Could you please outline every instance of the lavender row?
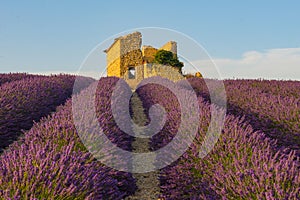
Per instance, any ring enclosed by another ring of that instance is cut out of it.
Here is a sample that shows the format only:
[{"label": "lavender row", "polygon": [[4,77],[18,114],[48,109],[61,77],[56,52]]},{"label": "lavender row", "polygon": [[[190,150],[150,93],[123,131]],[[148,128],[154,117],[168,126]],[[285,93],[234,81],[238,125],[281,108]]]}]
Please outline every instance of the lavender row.
[{"label": "lavender row", "polygon": [[[131,151],[131,142],[133,141],[134,137],[127,134],[122,128],[126,125],[128,130],[130,123],[125,120],[129,120],[129,102],[124,101],[129,99],[125,97],[131,97],[131,90],[127,83],[121,79],[114,77],[110,77],[108,78],[103,78],[99,81],[95,96],[97,100],[96,103],[96,111],[99,124],[101,128],[111,142],[115,144],[119,147],[126,150]],[[122,139],[122,141],[115,141],[116,138]],[[112,106],[114,106],[115,111],[112,110]],[[116,122],[116,117],[120,119]]]},{"label": "lavender row", "polygon": [[4,74],[6,73],[1,73],[0,76],[0,85],[2,85],[2,84],[11,82],[19,80],[26,78],[33,77],[31,78],[41,76],[39,75],[35,75],[24,73],[10,73]]},{"label": "lavender row", "polygon": [[[193,144],[189,150],[176,162],[162,170],[160,178],[162,191],[165,199],[296,199],[300,198],[300,185],[299,158],[295,156],[295,152],[291,151],[288,155],[274,149],[276,142],[265,137],[262,132],[253,130],[252,126],[247,123],[243,118],[236,117],[232,115],[227,115],[225,122],[225,126],[219,139],[211,152],[203,160],[199,156],[199,149],[202,144],[210,123],[211,115],[210,111],[213,105],[208,104],[202,97],[198,97],[200,110],[199,131]],[[150,107],[152,103],[159,103],[166,106],[166,110],[171,109],[176,101],[173,94],[168,90],[155,85],[148,85],[139,89],[138,92],[145,105],[146,109]],[[163,137],[152,137],[152,144],[154,150],[165,146],[177,132],[167,131],[163,129],[158,135]],[[176,116],[180,115],[179,111],[174,111],[174,114],[168,116],[168,122],[174,126],[180,122]]]},{"label": "lavender row", "polygon": [[[254,129],[263,131],[267,136],[278,141],[277,146],[282,149],[288,147],[291,149],[297,150],[297,155],[300,155],[300,125],[300,103],[297,91],[299,90],[299,82],[295,81],[269,81],[261,82],[263,81],[245,80],[228,80],[224,82],[226,91],[228,106],[228,113],[241,116],[245,115],[247,122],[248,120]],[[203,79],[193,78],[195,79],[188,79],[192,86],[198,94],[209,100],[209,93],[207,88]],[[269,84],[271,86],[265,86]]]},{"label": "lavender row", "polygon": [[256,80],[250,79],[239,79],[237,80],[225,80],[224,82],[227,87],[232,85],[233,86],[238,84],[242,84],[252,89],[256,88],[260,90],[262,94],[263,93],[267,93],[284,97],[294,97],[299,98],[300,96],[300,82],[298,81],[286,80],[288,81],[270,80],[262,80],[254,79]]},{"label": "lavender row", "polygon": [[202,136],[197,140],[193,149],[189,151],[174,165],[164,169],[161,175],[161,186],[167,199],[299,199],[300,176],[299,167],[294,152],[292,152],[287,156],[279,152],[275,152],[272,146],[275,142],[269,140],[261,133],[253,131],[252,127],[240,119],[233,116],[227,116],[225,127],[221,136],[212,151],[203,159],[199,158],[197,149],[202,143]]},{"label": "lavender row", "polygon": [[[86,147],[82,142],[74,122],[74,111],[84,115],[86,111],[84,109],[75,111],[71,106],[75,99],[83,99],[91,91],[92,85],[79,94],[68,100],[64,106],[60,106],[55,113],[35,124],[24,136],[21,140],[11,145],[9,149],[2,154],[0,158],[0,196],[6,199],[108,199],[122,199],[126,196],[133,193],[136,187],[131,174],[115,170],[104,165],[98,161],[87,151]],[[107,114],[97,113],[99,121],[102,127],[111,125],[110,108],[104,109],[110,100],[110,90],[116,79],[101,79],[97,91],[96,96],[101,96],[106,99],[96,98],[97,111],[98,110]],[[105,129],[105,131],[115,143],[124,148],[130,149],[130,142],[114,129]],[[83,109],[88,101],[81,101]],[[87,126],[91,122],[87,122]]]},{"label": "lavender row", "polygon": [[[151,106],[157,104],[161,106],[165,109],[166,113],[166,119],[165,124],[161,131],[153,136],[151,140],[150,148],[155,151],[163,147],[170,142],[171,142],[175,135],[172,133],[177,133],[179,126],[179,122],[181,117],[180,108],[180,104],[175,95],[170,90],[170,89],[158,84],[150,84],[137,88],[136,92],[142,100],[144,109],[145,109],[145,113],[149,113]],[[169,81],[162,79],[161,82],[169,82]],[[147,120],[150,121],[150,119]]]},{"label": "lavender row", "polygon": [[[65,75],[57,75],[57,76],[25,78],[21,80],[8,83],[1,86],[0,87],[0,150],[6,147],[15,140],[20,135],[22,130],[26,130],[30,129],[34,121],[35,121],[55,110],[56,106],[64,103],[66,99],[70,97],[73,91],[73,85],[75,80],[75,76]],[[89,78],[79,77],[78,78],[81,88],[87,87],[93,80]]]}]

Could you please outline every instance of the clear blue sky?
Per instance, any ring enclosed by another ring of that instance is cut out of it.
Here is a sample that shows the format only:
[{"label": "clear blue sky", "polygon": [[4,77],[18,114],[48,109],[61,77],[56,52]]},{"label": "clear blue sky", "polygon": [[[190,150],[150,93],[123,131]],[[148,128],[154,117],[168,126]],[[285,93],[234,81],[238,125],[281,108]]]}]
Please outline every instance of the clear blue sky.
[{"label": "clear blue sky", "polygon": [[242,59],[244,53],[254,51],[264,54],[267,50],[277,49],[300,48],[300,1],[247,1],[178,1],[170,0],[164,1],[160,0],[144,1],[119,1],[111,0],[109,1],[0,1],[0,72],[19,71],[39,72],[48,71],[76,71],[88,52],[99,43],[113,35],[126,30],[141,27],[161,27],[173,29],[187,34],[203,45],[208,52],[213,58],[235,60]]}]

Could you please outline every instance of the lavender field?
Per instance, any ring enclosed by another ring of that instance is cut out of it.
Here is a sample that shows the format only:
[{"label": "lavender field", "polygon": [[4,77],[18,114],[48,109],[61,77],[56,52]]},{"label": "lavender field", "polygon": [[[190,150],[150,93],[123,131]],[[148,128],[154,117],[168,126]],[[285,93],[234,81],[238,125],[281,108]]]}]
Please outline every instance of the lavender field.
[{"label": "lavender field", "polygon": [[[101,78],[98,83],[91,78],[62,75],[43,76],[18,73],[20,74],[0,74],[0,199],[130,199],[138,190],[138,181],[133,173],[117,170],[98,161],[89,150],[94,148],[84,145],[73,121],[72,100],[87,97],[90,90],[96,84],[95,106],[97,120],[104,133],[114,145],[132,153],[135,139],[121,130],[116,121],[112,109],[113,93],[120,79],[115,77]],[[300,199],[300,81],[238,80],[224,80],[227,102],[225,122],[220,137],[211,152],[205,158],[200,158],[198,152],[209,126],[212,107],[221,113],[223,108],[211,101],[204,79],[191,77],[188,81],[196,93],[199,108],[198,129],[196,136],[186,152],[172,164],[157,171],[159,186],[159,197],[149,199],[268,199]],[[180,125],[181,109],[175,95],[168,89],[156,84],[146,84],[133,91],[140,99],[149,123],[151,119],[148,114],[152,105],[159,104],[165,109],[167,118],[162,129],[150,139],[149,145],[151,152],[164,147],[175,137]],[[165,82],[188,99],[189,89],[181,82],[176,83],[160,78]],[[119,95],[131,95],[129,86],[123,81]],[[132,101],[128,108],[124,109],[125,103],[118,106],[118,112],[128,109],[131,116],[134,110]],[[121,163],[126,162],[108,151],[106,156]],[[83,120],[87,119],[85,115],[85,102],[83,102],[79,111]],[[75,78],[77,83],[77,93],[73,93]],[[157,162],[164,158],[157,156]]]}]

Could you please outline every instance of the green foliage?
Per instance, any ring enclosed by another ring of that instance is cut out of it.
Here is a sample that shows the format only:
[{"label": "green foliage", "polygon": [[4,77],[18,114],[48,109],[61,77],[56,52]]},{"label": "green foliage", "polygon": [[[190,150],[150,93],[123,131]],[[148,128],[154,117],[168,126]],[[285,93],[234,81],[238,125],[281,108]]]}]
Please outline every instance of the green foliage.
[{"label": "green foliage", "polygon": [[183,67],[183,63],[179,61],[177,55],[172,53],[171,51],[161,50],[160,50],[155,54],[154,63],[157,63],[169,66],[181,68],[180,69]]}]

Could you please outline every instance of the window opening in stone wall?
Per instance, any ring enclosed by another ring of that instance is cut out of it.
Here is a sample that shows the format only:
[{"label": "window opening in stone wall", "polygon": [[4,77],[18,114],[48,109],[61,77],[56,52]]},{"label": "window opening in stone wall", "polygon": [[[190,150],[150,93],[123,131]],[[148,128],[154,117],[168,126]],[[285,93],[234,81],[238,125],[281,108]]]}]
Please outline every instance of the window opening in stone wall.
[{"label": "window opening in stone wall", "polygon": [[135,79],[136,75],[136,72],[134,67],[129,67],[128,72],[128,78],[131,79]]}]

